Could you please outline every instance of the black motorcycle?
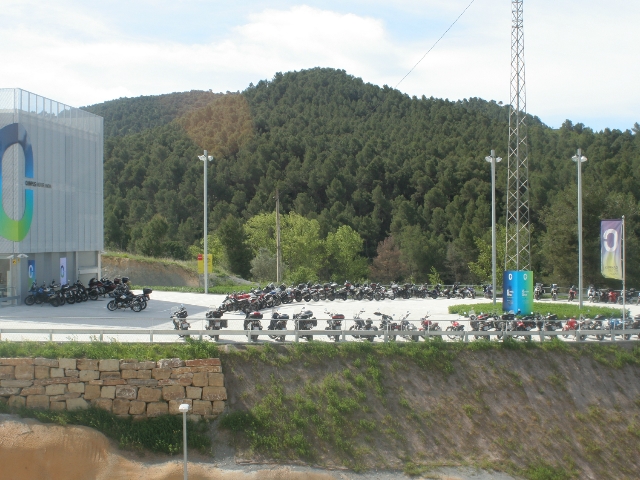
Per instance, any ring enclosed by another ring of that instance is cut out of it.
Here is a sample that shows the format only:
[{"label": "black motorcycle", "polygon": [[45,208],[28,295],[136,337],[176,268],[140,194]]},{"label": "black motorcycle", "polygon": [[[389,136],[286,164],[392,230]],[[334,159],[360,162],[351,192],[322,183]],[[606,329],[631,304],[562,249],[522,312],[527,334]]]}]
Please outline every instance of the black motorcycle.
[{"label": "black motorcycle", "polygon": [[[268,327],[268,330],[274,331],[281,330],[287,330],[287,323],[289,319],[289,315],[275,311],[272,314],[272,318]],[[269,334],[269,338],[283,342],[285,341],[285,335]]]},{"label": "black motorcycle", "polygon": [[[294,322],[296,330],[300,330],[309,331],[317,326],[317,320],[313,316],[313,312],[309,310],[303,308],[301,312],[293,315]],[[307,339],[309,341],[313,340],[313,335],[303,335],[302,337]]]},{"label": "black motorcycle", "polygon": [[251,331],[263,330],[263,328],[260,320],[263,318],[263,314],[257,310],[252,312],[247,312],[246,315],[243,326],[244,330],[249,331],[247,335],[250,342],[258,341],[258,334],[252,334]]},{"label": "black motorcycle", "polygon": [[[222,321],[221,317],[223,316],[224,311],[222,308],[214,309],[210,308],[205,316],[208,320],[208,324],[204,326],[206,330],[212,330],[217,331],[223,328],[227,328],[228,323],[226,319]],[[209,335],[215,341],[219,341],[219,335]]]},{"label": "black motorcycle", "polygon": [[108,311],[114,311],[118,309],[124,309],[131,308],[132,311],[136,312],[140,312],[142,309],[142,304],[137,296],[127,290],[120,289],[113,292],[118,292],[112,300],[108,302],[107,307]]}]

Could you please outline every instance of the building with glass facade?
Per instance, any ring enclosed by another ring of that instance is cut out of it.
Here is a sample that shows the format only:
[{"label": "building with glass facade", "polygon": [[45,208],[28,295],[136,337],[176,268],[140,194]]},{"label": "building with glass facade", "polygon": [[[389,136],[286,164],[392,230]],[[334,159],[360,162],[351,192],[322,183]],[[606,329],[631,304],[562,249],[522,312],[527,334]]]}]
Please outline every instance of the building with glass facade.
[{"label": "building with glass facade", "polygon": [[85,283],[100,272],[100,253],[103,249],[103,118],[20,89],[0,89],[0,305],[20,303],[28,293],[33,281],[71,283],[79,279]]}]

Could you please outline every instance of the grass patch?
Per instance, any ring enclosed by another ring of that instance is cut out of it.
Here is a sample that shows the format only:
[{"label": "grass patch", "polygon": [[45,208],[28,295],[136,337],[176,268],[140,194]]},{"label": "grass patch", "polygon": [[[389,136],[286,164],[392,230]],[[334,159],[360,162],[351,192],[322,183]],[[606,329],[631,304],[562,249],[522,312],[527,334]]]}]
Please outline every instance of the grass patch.
[{"label": "grass patch", "polygon": [[[557,315],[559,318],[564,319],[573,317],[577,317],[581,314],[588,317],[592,317],[598,314],[604,315],[608,317],[622,315],[622,306],[618,307],[601,307],[584,305],[581,311],[577,304],[566,304],[550,303],[534,302],[534,312],[545,314],[549,313]],[[480,303],[474,304],[453,305],[448,307],[449,314],[464,314],[473,310],[477,313],[482,312],[488,312],[502,314],[503,312],[501,306],[495,309],[492,303]]]},{"label": "grass patch", "polygon": [[[108,411],[92,407],[86,410],[64,411],[51,411],[22,408],[16,410],[9,407],[4,403],[0,403],[0,413],[13,413],[25,418],[34,418],[44,423],[52,423],[60,425],[79,425],[94,428],[113,440],[117,441],[121,449],[142,451],[147,450],[158,453],[175,454],[182,452],[183,448],[182,416],[167,415],[134,421],[130,418],[121,418]],[[194,422],[187,420],[187,445],[204,453],[211,445],[206,422]]]},{"label": "grass patch", "polygon": [[128,358],[143,360],[158,360],[164,358],[196,359],[205,358],[219,358],[219,350],[217,344],[207,341],[202,341],[186,338],[184,344],[162,344],[106,342],[93,341],[89,342],[67,342],[61,343],[28,341],[20,342],[4,341],[0,342],[0,357],[32,357],[61,358],[121,359]]}]

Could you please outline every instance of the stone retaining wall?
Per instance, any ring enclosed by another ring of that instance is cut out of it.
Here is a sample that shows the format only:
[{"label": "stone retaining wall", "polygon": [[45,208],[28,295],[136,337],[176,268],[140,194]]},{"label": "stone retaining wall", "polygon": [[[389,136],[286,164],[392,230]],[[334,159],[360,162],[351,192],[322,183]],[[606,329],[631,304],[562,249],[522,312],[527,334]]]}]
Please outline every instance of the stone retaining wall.
[{"label": "stone retaining wall", "polygon": [[220,360],[214,358],[183,361],[177,358],[148,361],[105,359],[101,360],[89,359],[0,358],[0,401],[5,400],[10,406],[58,410],[71,410],[85,408],[91,405],[110,411],[119,416],[131,416],[135,418],[150,417],[166,414],[180,414],[178,408],[181,403],[191,404],[190,417],[195,420],[214,418],[224,411],[227,395]]}]

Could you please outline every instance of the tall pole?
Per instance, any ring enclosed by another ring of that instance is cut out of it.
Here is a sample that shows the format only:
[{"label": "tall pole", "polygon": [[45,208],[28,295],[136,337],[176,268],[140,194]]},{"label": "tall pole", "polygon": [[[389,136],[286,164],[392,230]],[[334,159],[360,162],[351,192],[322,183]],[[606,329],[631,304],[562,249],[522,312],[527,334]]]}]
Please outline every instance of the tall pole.
[{"label": "tall pole", "polygon": [[207,196],[207,163],[212,161],[213,157],[208,155],[207,150],[204,150],[204,155],[197,157],[204,162],[204,256],[203,260],[204,272],[204,293],[208,294],[208,229]]},{"label": "tall pole", "polygon": [[[186,410],[184,410],[183,413],[183,468],[183,472],[184,480],[188,480],[187,457],[187,431],[186,414]],[[206,167],[206,161],[205,164]]]},{"label": "tall pole", "polygon": [[278,284],[282,281],[281,263],[281,248],[280,225],[280,218],[279,197],[279,193],[277,188],[276,190],[276,256],[277,282]]},{"label": "tall pole", "polygon": [[505,240],[505,270],[531,270],[530,242],[529,184],[528,179],[528,148],[526,118],[526,99],[525,76],[523,22],[523,0],[511,0],[512,8],[511,53],[510,97],[509,116],[509,139],[507,155],[506,235]]},{"label": "tall pole", "polygon": [[587,161],[587,157],[582,155],[581,149],[577,149],[577,155],[572,157],[572,160],[577,163],[578,173],[577,181],[578,195],[578,233],[579,255],[579,269],[578,290],[579,308],[582,309],[583,305],[583,260],[582,231],[582,192],[581,169],[581,164]]},{"label": "tall pole", "polygon": [[495,171],[496,163],[501,161],[501,158],[495,156],[495,150],[491,150],[490,155],[484,159],[491,164],[492,200],[492,294],[494,309],[496,305],[496,285],[497,281],[496,266],[497,257],[496,244],[496,218]]},{"label": "tall pole", "polygon": [[623,329],[625,329],[626,315],[626,244],[625,233],[626,235],[625,228],[625,217],[623,214],[622,219],[622,233],[623,255],[623,279],[622,277],[623,289],[622,293],[623,295],[623,317],[622,321],[623,325]]}]

